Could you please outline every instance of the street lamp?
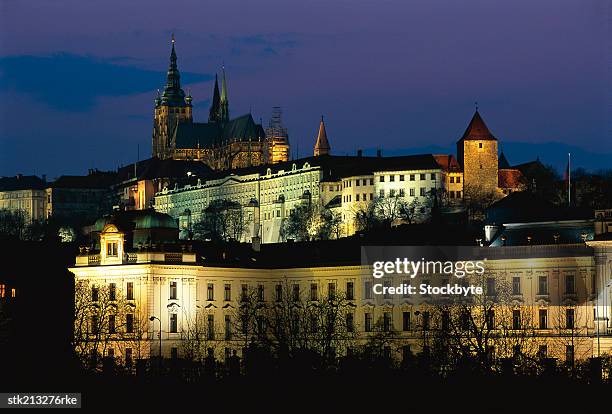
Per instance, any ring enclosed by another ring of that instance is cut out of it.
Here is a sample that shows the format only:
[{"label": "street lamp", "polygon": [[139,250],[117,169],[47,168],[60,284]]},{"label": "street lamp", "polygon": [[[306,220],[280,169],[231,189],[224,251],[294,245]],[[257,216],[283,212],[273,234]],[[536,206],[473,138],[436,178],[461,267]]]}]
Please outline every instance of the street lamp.
[{"label": "street lamp", "polygon": [[151,316],[149,319],[152,323],[154,320],[158,320],[159,322],[160,327],[159,332],[159,360],[160,368],[161,370],[162,358],[162,323],[160,319],[155,316]]}]

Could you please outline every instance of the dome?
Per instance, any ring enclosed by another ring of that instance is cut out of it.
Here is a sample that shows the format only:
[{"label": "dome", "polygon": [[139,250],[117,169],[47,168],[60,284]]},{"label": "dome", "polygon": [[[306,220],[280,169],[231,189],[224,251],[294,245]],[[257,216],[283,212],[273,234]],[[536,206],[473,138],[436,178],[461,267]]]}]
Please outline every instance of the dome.
[{"label": "dome", "polygon": [[163,228],[178,229],[177,221],[170,216],[166,214],[154,212],[151,212],[140,217],[137,217],[134,221],[135,225],[135,229],[146,229]]},{"label": "dome", "polygon": [[104,216],[98,219],[97,219],[93,227],[93,231],[102,232],[105,226],[106,225],[112,222],[112,217],[108,216]]}]

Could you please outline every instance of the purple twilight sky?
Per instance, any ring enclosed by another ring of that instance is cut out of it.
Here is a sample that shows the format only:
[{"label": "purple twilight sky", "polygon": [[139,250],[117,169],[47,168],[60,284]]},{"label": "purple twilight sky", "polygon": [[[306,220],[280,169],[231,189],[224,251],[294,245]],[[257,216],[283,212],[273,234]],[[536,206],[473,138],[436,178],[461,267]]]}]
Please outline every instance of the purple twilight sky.
[{"label": "purple twilight sky", "polygon": [[89,168],[112,169],[135,160],[139,145],[141,158],[150,156],[153,101],[156,89],[163,86],[169,57],[171,33],[175,33],[179,68],[185,90],[192,90],[195,120],[206,122],[214,74],[225,62],[232,117],[250,111],[267,123],[273,105],[282,105],[294,155],[311,155],[320,116],[324,114],[333,154],[354,153],[358,147],[371,152],[381,146],[385,154],[421,151],[450,151],[470,120],[477,100],[481,114],[512,162],[523,162],[539,156],[544,162],[560,166],[567,151],[573,151],[587,168],[609,167],[612,148],[611,0],[397,0],[362,0],[156,1],[56,1],[0,0],[0,175],[45,174],[52,178],[62,174],[83,174]]}]

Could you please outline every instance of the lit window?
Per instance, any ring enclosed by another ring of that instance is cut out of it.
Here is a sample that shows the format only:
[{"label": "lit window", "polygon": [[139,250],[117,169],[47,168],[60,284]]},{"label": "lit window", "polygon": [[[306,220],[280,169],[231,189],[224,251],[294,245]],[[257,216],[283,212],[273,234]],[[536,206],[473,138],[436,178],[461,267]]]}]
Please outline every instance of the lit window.
[{"label": "lit window", "polygon": [[328,299],[332,300],[335,299],[336,295],[336,284],[332,282],[331,281],[328,285]]},{"label": "lit window", "polygon": [[346,326],[347,332],[354,332],[354,314],[350,312],[346,314]]},{"label": "lit window", "polygon": [[316,283],[312,283],[310,287],[310,299],[311,301],[315,301],[318,300],[318,286]]},{"label": "lit window", "polygon": [[349,300],[354,300],[354,282],[350,281],[351,282],[347,282],[346,295],[346,299]]},{"label": "lit window", "polygon": [[169,323],[169,329],[170,333],[177,333],[178,331],[178,317],[176,313],[172,313],[170,314]]},{"label": "lit window", "polygon": [[171,283],[170,281],[170,299],[174,299],[173,300],[177,299],[177,283],[176,281],[172,281]]},{"label": "lit window", "polygon": [[411,316],[410,312],[403,312],[402,315],[402,325],[403,331],[409,331],[411,328]]},{"label": "lit window", "polygon": [[107,244],[107,256],[110,257],[118,257],[117,242],[110,242],[108,243]]},{"label": "lit window", "polygon": [[386,333],[387,332],[391,331],[392,327],[391,313],[389,312],[384,312],[383,317],[383,329]]},{"label": "lit window", "polygon": [[365,281],[364,291],[364,295],[365,299],[372,299],[372,282],[370,281]]},{"label": "lit window", "polygon": [[129,313],[127,314],[126,315],[126,333],[133,333],[134,331],[134,315]]},{"label": "lit window", "polygon": [[547,329],[547,310],[544,309],[540,309],[539,312],[539,329]]},{"label": "lit window", "polygon": [[213,314],[209,314],[207,318],[207,337],[210,341],[215,339],[215,333],[214,316]]},{"label": "lit window", "polygon": [[370,313],[365,313],[365,331],[367,332],[371,332],[372,330],[372,314]]}]

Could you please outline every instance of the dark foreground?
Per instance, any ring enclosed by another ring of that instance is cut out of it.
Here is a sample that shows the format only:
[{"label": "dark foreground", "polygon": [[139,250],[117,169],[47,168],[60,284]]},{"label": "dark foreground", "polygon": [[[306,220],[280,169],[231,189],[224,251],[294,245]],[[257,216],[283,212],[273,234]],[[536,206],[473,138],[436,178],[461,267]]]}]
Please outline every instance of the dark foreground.
[{"label": "dark foreground", "polygon": [[1,371],[0,392],[82,392],[82,407],[87,410],[100,409],[147,409],[166,410],[189,409],[197,411],[208,409],[222,409],[229,412],[244,410],[277,412],[306,411],[322,411],[358,409],[390,410],[436,412],[537,413],[574,413],[608,412],[612,404],[612,382],[593,383],[562,377],[531,377],[492,375],[453,375],[443,379],[413,372],[367,369],[350,375],[270,371],[248,376],[226,377],[222,379],[202,379],[192,382],[166,375],[139,376],[120,374],[86,374],[67,367],[63,369],[57,367],[52,370],[35,373]]}]

